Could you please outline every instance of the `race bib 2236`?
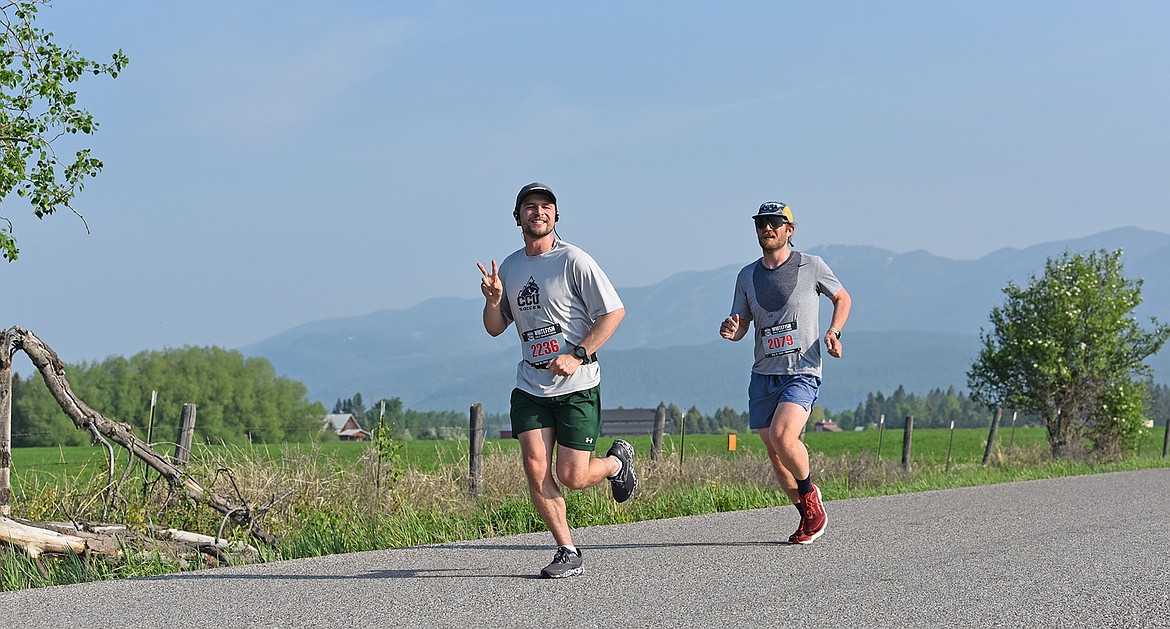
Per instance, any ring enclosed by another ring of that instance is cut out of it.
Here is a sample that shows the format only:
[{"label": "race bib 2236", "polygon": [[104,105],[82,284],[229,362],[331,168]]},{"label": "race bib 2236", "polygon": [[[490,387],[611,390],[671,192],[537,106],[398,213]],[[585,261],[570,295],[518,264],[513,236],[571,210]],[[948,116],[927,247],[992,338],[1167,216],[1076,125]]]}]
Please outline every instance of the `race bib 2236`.
[{"label": "race bib 2236", "polygon": [[538,368],[543,368],[557,355],[567,352],[569,348],[560,324],[552,324],[547,326],[528,331],[522,332],[524,360]]}]

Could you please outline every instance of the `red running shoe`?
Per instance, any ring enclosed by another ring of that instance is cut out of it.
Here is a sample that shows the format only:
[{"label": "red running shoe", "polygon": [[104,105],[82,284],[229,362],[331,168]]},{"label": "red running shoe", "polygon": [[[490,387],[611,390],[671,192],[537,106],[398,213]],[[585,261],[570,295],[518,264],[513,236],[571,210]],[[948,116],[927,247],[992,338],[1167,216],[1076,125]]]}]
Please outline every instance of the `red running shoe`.
[{"label": "red running shoe", "polygon": [[814,484],[812,491],[802,497],[802,522],[800,528],[789,539],[790,543],[797,544],[810,544],[824,533],[826,527],[827,519],[823,506],[819,489]]},{"label": "red running shoe", "polygon": [[800,520],[796,531],[788,538],[789,544],[797,544],[799,538],[803,536],[804,526],[807,518],[805,509],[803,504],[798,503],[794,505],[797,509],[800,515]]}]

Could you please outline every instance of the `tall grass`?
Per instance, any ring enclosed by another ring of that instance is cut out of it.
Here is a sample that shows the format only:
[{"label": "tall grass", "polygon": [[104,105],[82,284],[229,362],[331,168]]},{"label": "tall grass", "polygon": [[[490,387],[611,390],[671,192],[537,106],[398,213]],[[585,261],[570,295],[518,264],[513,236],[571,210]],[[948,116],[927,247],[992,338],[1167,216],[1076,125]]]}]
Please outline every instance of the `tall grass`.
[{"label": "tall grass", "polygon": [[[467,442],[409,442],[409,453],[394,470],[365,444],[270,447],[197,447],[189,472],[220,494],[253,510],[261,524],[281,540],[274,548],[261,548],[265,561],[465,540],[545,530],[527,495],[518,446],[514,440],[492,441],[484,446],[482,494],[469,496]],[[952,443],[947,430],[916,430],[915,460],[910,472],[900,466],[901,431],[886,431],[879,459],[876,433],[806,434],[816,481],[829,500],[1106,471],[1170,466],[1157,447],[1146,447],[1143,455],[1109,463],[1052,461],[1040,433],[1017,432],[1012,449],[996,445],[988,468],[981,465],[986,431],[956,431],[948,465],[945,448]],[[757,436],[740,435],[736,451],[728,451],[726,435],[688,435],[685,441],[668,437],[660,461],[648,461],[649,437],[633,438],[639,457],[640,490],[635,500],[619,505],[613,502],[605,484],[582,491],[565,492],[570,525],[578,527],[784,505],[789,501],[778,487]],[[14,501],[14,514],[36,520],[89,521],[101,519],[108,480],[105,464],[88,460],[74,467],[28,474],[17,465],[20,489]],[[35,563],[19,552],[0,553],[0,590],[163,573],[205,566],[201,561],[186,562],[159,552],[137,552],[119,564],[74,557],[47,558]],[[152,485],[143,498],[140,468],[131,472],[114,507],[115,519],[137,526],[152,523],[208,534],[239,538],[242,532],[224,524],[221,515],[170,494],[164,486]],[[67,450],[55,453],[58,460],[67,459]]]}]

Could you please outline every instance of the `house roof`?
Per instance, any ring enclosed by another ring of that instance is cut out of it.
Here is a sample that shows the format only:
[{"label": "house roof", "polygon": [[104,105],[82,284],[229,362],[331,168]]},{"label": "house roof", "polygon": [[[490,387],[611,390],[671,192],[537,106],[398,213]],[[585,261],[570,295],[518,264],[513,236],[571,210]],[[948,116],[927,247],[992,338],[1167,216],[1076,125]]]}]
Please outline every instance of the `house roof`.
[{"label": "house roof", "polygon": [[616,422],[654,420],[656,413],[656,409],[650,408],[636,408],[626,409],[602,409],[602,421],[611,421]]},{"label": "house roof", "polygon": [[351,419],[360,430],[361,424],[353,414],[347,413],[345,414],[330,414],[325,416],[322,428],[328,427],[334,431],[340,434],[345,430],[347,424]]}]

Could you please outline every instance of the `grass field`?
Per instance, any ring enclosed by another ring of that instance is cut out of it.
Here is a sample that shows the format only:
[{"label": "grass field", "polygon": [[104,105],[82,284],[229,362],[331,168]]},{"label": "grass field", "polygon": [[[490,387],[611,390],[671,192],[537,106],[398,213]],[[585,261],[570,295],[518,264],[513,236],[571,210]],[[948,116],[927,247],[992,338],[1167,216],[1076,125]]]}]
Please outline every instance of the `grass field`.
[{"label": "grass field", "polygon": [[[106,473],[108,453],[103,447],[76,446],[64,447],[18,448],[13,450],[13,489],[18,493],[22,480],[37,479],[39,485],[52,478],[74,478]],[[954,429],[941,429],[919,429],[914,431],[911,450],[913,463],[940,464],[946,463],[949,447],[951,462],[956,465],[982,462],[988,429]],[[903,442],[903,430],[809,433],[804,440],[813,454],[828,457],[866,453],[888,460],[901,461]],[[763,446],[756,434],[736,435],[736,451],[728,451],[728,435],[693,434],[683,437],[668,434],[664,439],[664,450],[682,458],[703,455],[726,457],[765,457]],[[402,442],[401,458],[405,464],[422,471],[429,471],[467,461],[469,446],[468,440],[417,440]],[[322,444],[286,444],[260,445],[239,449],[249,454],[274,460],[293,455],[310,453],[340,462],[355,461],[369,450],[369,444],[362,442],[327,442]],[[1040,447],[1047,442],[1044,428],[1016,428],[1013,432],[1009,427],[999,430],[996,441],[999,449]],[[1153,456],[1161,453],[1164,428],[1158,427],[1146,433],[1140,444],[1137,455]],[[490,439],[485,441],[484,452],[487,458],[494,452],[518,452],[518,442],[513,439]],[[650,436],[627,437],[634,445],[639,457],[648,457],[651,445]],[[195,446],[193,457],[235,448],[230,446]],[[117,471],[125,468],[126,452],[116,447]],[[609,442],[604,439],[597,453],[603,454]]]},{"label": "grass field", "polygon": [[[484,447],[484,481],[479,495],[468,493],[468,441],[428,441],[403,442],[399,465],[379,466],[368,443],[294,444],[250,447],[196,446],[189,469],[193,477],[237,504],[260,506],[273,499],[274,508],[260,516],[264,527],[280,541],[262,549],[263,561],[456,541],[545,530],[527,494],[517,440],[487,440]],[[816,481],[830,500],[1084,474],[1170,466],[1170,459],[1161,458],[1163,428],[1146,435],[1138,451],[1119,461],[1051,461],[1042,428],[1017,429],[1000,431],[989,467],[981,466],[987,430],[920,429],[914,432],[912,472],[900,466],[903,434],[901,430],[806,434]],[[740,434],[734,452],[728,449],[728,435],[690,435],[665,438],[662,460],[649,464],[650,436],[630,438],[638,452],[640,487],[635,499],[619,505],[611,499],[607,484],[565,494],[570,525],[577,527],[787,505],[789,500],[777,485],[757,435]],[[137,527],[151,522],[209,535],[222,527],[222,517],[211,509],[170,499],[166,486],[147,486],[141,462],[127,472],[125,452],[116,448],[114,509],[103,509],[109,453],[102,447],[24,448],[13,450],[13,515],[41,521],[119,521]],[[123,577],[162,574],[198,567],[152,551],[129,554],[123,562],[80,561],[70,556],[33,560],[22,553],[0,552],[0,591]],[[225,533],[236,539],[247,538],[242,529],[230,527]],[[602,454],[611,443],[603,438],[598,447]]]}]

